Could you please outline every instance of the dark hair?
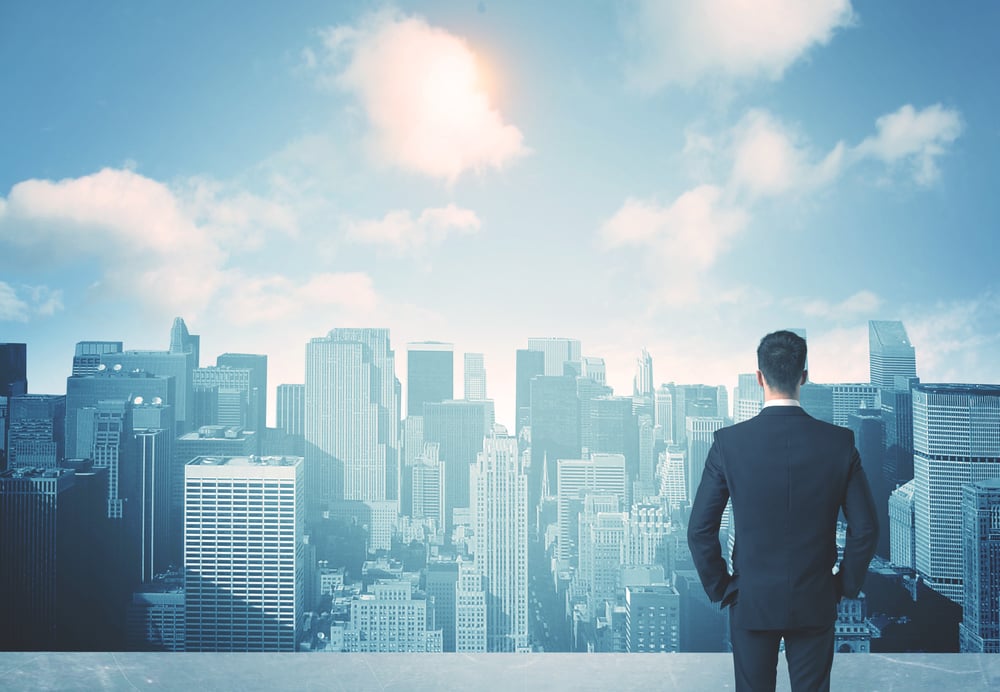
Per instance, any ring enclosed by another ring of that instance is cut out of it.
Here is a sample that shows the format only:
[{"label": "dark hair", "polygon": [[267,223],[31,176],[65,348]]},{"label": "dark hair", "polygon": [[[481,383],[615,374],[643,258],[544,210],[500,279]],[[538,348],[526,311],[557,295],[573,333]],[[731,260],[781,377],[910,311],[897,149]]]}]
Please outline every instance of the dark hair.
[{"label": "dark hair", "polygon": [[790,331],[783,330],[768,334],[762,338],[757,350],[758,367],[769,387],[774,391],[791,396],[795,393],[805,368],[807,348],[805,339]]}]

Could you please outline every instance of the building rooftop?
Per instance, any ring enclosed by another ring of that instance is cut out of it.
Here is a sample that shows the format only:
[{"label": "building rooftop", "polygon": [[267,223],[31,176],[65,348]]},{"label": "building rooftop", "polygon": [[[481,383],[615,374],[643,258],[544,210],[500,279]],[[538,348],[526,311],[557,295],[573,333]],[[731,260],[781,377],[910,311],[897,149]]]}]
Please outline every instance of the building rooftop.
[{"label": "building rooftop", "polygon": [[945,394],[955,393],[960,394],[974,393],[995,396],[1000,395],[1000,384],[976,384],[954,383],[919,383],[914,386],[915,390],[928,393]]},{"label": "building rooftop", "polygon": [[[329,689],[413,692],[447,690],[525,690],[544,686],[547,692],[628,689],[682,690],[693,692],[734,689],[732,659],[729,654],[676,654],[654,655],[602,654],[427,654],[189,653],[91,653],[1,652],[0,661],[5,690],[74,689],[103,690],[218,690]],[[971,692],[1000,689],[1000,656],[983,654],[839,654],[834,660],[831,688],[839,690],[906,690],[910,692],[936,692],[943,688]],[[790,690],[784,656],[779,657],[777,690]]]},{"label": "building rooftop", "polygon": [[218,466],[241,467],[288,466],[293,466],[302,461],[302,457],[282,456],[236,456],[232,457],[216,456],[203,456],[197,457],[188,462],[188,466]]}]

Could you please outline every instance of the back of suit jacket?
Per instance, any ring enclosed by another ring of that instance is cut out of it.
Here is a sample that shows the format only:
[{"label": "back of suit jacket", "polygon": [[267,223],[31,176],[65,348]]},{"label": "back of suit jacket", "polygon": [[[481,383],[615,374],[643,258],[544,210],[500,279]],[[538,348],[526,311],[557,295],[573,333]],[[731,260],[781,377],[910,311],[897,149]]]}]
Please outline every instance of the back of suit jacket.
[{"label": "back of suit jacket", "polygon": [[[798,406],[771,406],[751,420],[717,431],[693,507],[688,536],[695,564],[711,599],[738,602],[732,612],[734,625],[747,629],[781,629],[829,626],[835,619],[839,595],[857,596],[877,541],[878,530],[874,504],[850,430],[814,419]],[[731,578],[721,557],[718,535],[719,519],[730,496],[736,535]],[[835,577],[831,571],[837,560],[836,523],[842,507],[848,522],[848,538],[840,573]]]}]

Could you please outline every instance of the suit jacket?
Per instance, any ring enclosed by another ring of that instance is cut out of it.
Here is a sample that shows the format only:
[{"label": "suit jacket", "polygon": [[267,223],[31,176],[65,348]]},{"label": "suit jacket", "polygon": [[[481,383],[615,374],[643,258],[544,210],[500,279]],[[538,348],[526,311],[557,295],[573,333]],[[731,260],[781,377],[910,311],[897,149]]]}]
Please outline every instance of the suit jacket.
[{"label": "suit jacket", "polygon": [[[850,430],[814,419],[798,406],[771,406],[752,419],[716,432],[693,505],[687,537],[695,565],[710,600],[740,605],[731,611],[734,625],[746,629],[791,629],[829,626],[836,619],[839,597],[857,597],[878,541],[878,525],[875,504]],[[722,556],[719,535],[721,517],[730,498],[736,535],[731,576]],[[845,551],[838,575],[831,574],[837,559],[836,524],[841,508],[848,523]]]}]

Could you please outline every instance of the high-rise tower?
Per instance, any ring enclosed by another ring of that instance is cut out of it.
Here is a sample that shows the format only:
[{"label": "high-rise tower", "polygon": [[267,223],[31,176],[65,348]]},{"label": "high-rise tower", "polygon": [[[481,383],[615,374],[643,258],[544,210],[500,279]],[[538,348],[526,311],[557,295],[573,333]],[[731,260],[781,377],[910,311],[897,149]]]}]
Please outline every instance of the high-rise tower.
[{"label": "high-rise tower", "polygon": [[422,412],[424,403],[434,403],[454,399],[454,361],[453,344],[429,341],[411,343],[407,344],[407,416],[420,416]]},{"label": "high-rise tower", "polygon": [[916,373],[915,351],[908,337],[905,327],[901,321],[881,321],[871,320],[869,325],[870,381],[872,385],[884,390],[893,389],[895,376],[914,377]]},{"label": "high-rise tower", "polygon": [[486,598],[487,650],[493,652],[529,652],[528,629],[528,495],[527,482],[515,438],[493,436],[485,440],[483,450],[478,456],[470,484],[474,496],[475,536],[475,561],[478,572],[485,578]]}]

